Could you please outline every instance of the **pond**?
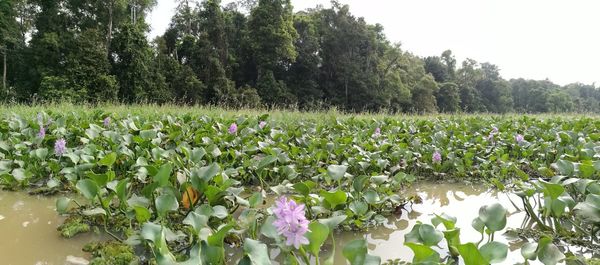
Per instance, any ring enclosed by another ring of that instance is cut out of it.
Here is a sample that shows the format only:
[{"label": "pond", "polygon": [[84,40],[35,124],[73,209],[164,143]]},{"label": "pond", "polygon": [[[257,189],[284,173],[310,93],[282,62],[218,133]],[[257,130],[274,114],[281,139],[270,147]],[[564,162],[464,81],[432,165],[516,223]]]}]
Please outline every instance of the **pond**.
[{"label": "pond", "polygon": [[[362,232],[337,232],[336,237],[335,265],[346,264],[341,250],[346,243],[354,239],[361,238],[367,239],[370,253],[381,257],[382,261],[397,259],[411,261],[412,251],[404,245],[404,235],[409,232],[416,222],[430,223],[433,214],[445,213],[458,218],[457,227],[461,228],[461,242],[478,242],[481,235],[471,227],[471,221],[476,217],[481,206],[499,202],[509,210],[508,228],[520,228],[526,213],[518,211],[511,203],[507,194],[487,189],[480,185],[422,182],[412,185],[402,196],[420,196],[422,203],[407,206],[408,211],[402,211],[402,215],[390,217],[385,225]],[[101,239],[100,235],[90,233],[70,239],[62,239],[56,229],[64,219],[56,214],[55,207],[55,198],[33,196],[20,192],[4,192],[0,193],[0,234],[4,235],[0,243],[0,256],[7,265],[28,264],[51,265],[68,264],[67,259],[88,256],[80,249],[88,242]],[[525,242],[521,239],[510,239],[497,234],[496,240],[509,244],[510,252],[505,264],[512,264],[523,261],[520,252],[520,246]],[[236,260],[239,253],[231,254],[230,261]],[[519,202],[518,197],[512,197],[515,203]],[[274,251],[270,253],[272,257],[278,255]],[[440,245],[445,249],[444,240]],[[323,252],[324,257],[331,255]],[[332,246],[327,246],[326,252]]]},{"label": "pond", "polygon": [[81,249],[88,242],[101,239],[99,235],[92,233],[81,235],[71,239],[65,239],[60,236],[57,228],[65,219],[59,216],[55,210],[55,198],[50,197],[33,196],[23,192],[14,192],[0,191],[0,234],[2,238],[0,242],[0,256],[4,265],[55,265],[72,264],[66,260],[76,260],[87,255]]}]

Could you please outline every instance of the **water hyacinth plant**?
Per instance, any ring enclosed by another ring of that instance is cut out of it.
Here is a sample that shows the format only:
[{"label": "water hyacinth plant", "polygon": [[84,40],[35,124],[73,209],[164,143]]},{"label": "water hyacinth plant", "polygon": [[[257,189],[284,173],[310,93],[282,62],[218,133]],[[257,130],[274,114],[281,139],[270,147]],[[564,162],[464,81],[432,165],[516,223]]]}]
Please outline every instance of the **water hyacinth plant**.
[{"label": "water hyacinth plant", "polygon": [[65,154],[66,150],[66,140],[62,138],[56,141],[54,147],[54,151],[57,156],[61,156]]},{"label": "water hyacinth plant", "polygon": [[520,144],[520,143],[524,142],[524,139],[523,135],[519,134],[518,133],[515,137],[515,141]]},{"label": "water hyacinth plant", "polygon": [[46,134],[46,130],[42,125],[42,128],[41,126],[37,135],[38,138],[43,138],[41,139],[45,138]]},{"label": "water hyacinth plant", "polygon": [[105,119],[104,117],[103,123],[104,127],[109,127],[111,122],[111,118],[110,117],[106,117]]},{"label": "water hyacinth plant", "polygon": [[[38,127],[35,114],[27,116],[11,115],[0,121],[0,185],[10,189],[41,187],[52,192],[77,191],[87,203],[75,203],[70,197],[57,200],[56,210],[80,222],[67,225],[64,234],[70,236],[97,228],[115,241],[131,243],[144,259],[159,264],[199,264],[201,260],[216,264],[237,264],[228,251],[240,253],[249,264],[267,264],[273,259],[283,260],[298,259],[300,264],[325,264],[329,257],[321,257],[321,249],[331,250],[334,245],[333,236],[335,229],[362,231],[368,228],[385,225],[390,217],[409,208],[403,208],[411,198],[403,193],[409,184],[428,178],[468,181],[482,185],[491,182],[508,191],[510,182],[533,185],[523,191],[526,204],[514,203],[529,213],[549,229],[573,233],[584,242],[597,241],[600,220],[597,216],[599,189],[597,185],[600,135],[592,118],[515,119],[506,117],[411,119],[344,117],[326,116],[283,118],[242,114],[237,117],[223,117],[221,113],[200,116],[194,113],[150,114],[146,109],[136,112],[110,112],[109,126],[103,126],[107,116],[105,111],[41,114],[47,125]],[[378,259],[368,255],[367,240],[358,240],[343,247],[343,256],[357,264]],[[475,245],[454,244],[456,253],[477,249],[481,253],[488,253],[497,244]],[[526,130],[531,137],[526,145],[515,148],[516,135]],[[486,144],[485,137],[491,131],[489,124],[497,124],[503,133],[491,133],[497,144]],[[266,119],[278,126],[267,133],[257,130]],[[495,214],[481,219],[489,223],[488,231],[493,234]],[[439,233],[423,225],[423,234],[438,237]],[[47,141],[41,141],[36,134],[43,126]],[[545,254],[550,244],[538,244],[539,253]],[[264,207],[274,197],[278,198],[273,208]],[[385,132],[385,138],[373,139],[374,134]],[[499,211],[500,207],[491,207],[485,211]],[[424,238],[425,246],[429,247],[430,239]],[[556,175],[567,179],[552,180]],[[531,182],[538,177],[545,182]],[[527,238],[532,242],[540,238]]]},{"label": "water hyacinth plant", "polygon": [[432,156],[432,161],[435,163],[440,163],[442,161],[442,157],[440,152],[439,151],[435,151]]},{"label": "water hyacinth plant", "polygon": [[262,129],[264,129],[267,124],[265,121],[261,121],[259,124],[259,128]]},{"label": "water hyacinth plant", "polygon": [[231,134],[235,134],[237,132],[238,128],[237,124],[236,123],[232,123],[229,128],[228,131]]},{"label": "water hyacinth plant", "polygon": [[277,229],[278,233],[286,238],[286,245],[293,246],[298,250],[302,244],[303,245],[310,243],[305,236],[308,231],[308,226],[309,222],[305,216],[305,206],[302,204],[298,204],[293,200],[289,200],[285,197],[281,197],[276,203],[275,209],[272,210],[277,219],[272,223]]}]

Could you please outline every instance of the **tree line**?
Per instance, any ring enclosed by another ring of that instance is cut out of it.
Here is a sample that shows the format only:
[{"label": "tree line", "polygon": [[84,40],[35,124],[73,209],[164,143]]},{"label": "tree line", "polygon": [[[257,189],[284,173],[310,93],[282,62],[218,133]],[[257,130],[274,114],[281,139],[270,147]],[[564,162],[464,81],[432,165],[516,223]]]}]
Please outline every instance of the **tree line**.
[{"label": "tree line", "polygon": [[332,0],[331,8],[317,7],[294,13],[290,0],[241,0],[225,5],[219,0],[177,0],[178,6],[165,33],[151,41],[146,38],[149,28],[147,16],[156,4],[156,0],[0,0],[0,51],[3,63],[3,79],[0,99],[6,102],[22,102],[69,101],[77,103],[95,103],[99,102],[205,104],[233,107],[289,107],[310,110],[334,107],[348,111],[437,112],[600,112],[600,90],[597,86],[575,83],[562,87],[547,80],[503,79],[496,65],[468,59],[459,64],[449,49],[438,56],[420,57],[402,49],[401,45],[387,39],[381,25],[367,23],[364,19],[351,14],[349,6]]}]

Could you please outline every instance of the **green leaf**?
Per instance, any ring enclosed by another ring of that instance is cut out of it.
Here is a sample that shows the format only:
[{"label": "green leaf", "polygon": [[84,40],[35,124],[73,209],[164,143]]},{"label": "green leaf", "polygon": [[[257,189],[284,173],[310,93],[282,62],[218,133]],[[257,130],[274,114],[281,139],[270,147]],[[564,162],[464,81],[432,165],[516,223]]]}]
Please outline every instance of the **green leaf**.
[{"label": "green leaf", "polygon": [[414,264],[439,264],[440,258],[440,254],[431,248],[431,247],[418,244],[409,242],[404,244],[409,247],[413,252],[414,256],[412,262]]},{"label": "green leaf", "polygon": [[93,181],[89,179],[82,179],[84,180],[79,180],[76,185],[76,187],[81,194],[89,200],[93,200],[97,195],[99,191],[99,188],[97,184]]},{"label": "green leaf", "polygon": [[508,246],[505,244],[498,242],[493,241],[484,245],[479,249],[482,256],[490,263],[499,263],[503,262],[506,258],[508,253]]},{"label": "green leaf", "polygon": [[162,217],[166,217],[167,212],[177,210],[179,206],[177,199],[171,194],[162,194],[155,199],[155,203],[158,216]]},{"label": "green leaf", "polygon": [[426,224],[422,224],[419,228],[419,235],[424,245],[431,246],[437,245],[443,238],[443,233],[435,229],[432,225]]},{"label": "green leaf", "polygon": [[556,161],[556,164],[555,164],[560,174],[566,176],[571,176],[575,170],[574,165],[572,162],[565,160],[561,160],[563,159]]},{"label": "green leaf", "polygon": [[270,265],[271,263],[266,244],[260,242],[252,239],[246,238],[244,242],[244,251],[246,255],[250,261],[252,265]]},{"label": "green leaf", "polygon": [[537,251],[538,245],[537,243],[533,243],[529,242],[525,244],[524,244],[521,249],[521,254],[525,259],[530,260],[535,260],[537,257]]},{"label": "green leaf", "polygon": [[154,130],[142,130],[144,131],[140,131],[140,137],[144,138],[142,139],[150,140],[156,138],[157,134],[158,133]]},{"label": "green leaf", "polygon": [[257,170],[260,170],[277,161],[277,157],[276,156],[268,155],[270,156],[263,157],[260,161],[257,167]]},{"label": "green leaf", "polygon": [[561,261],[565,259],[565,256],[562,252],[556,245],[552,244],[552,240],[547,237],[542,237],[539,241],[537,253],[538,253],[538,259],[545,265],[555,265]]},{"label": "green leaf", "polygon": [[477,265],[488,264],[488,261],[482,256],[480,252],[477,248],[475,244],[471,243],[461,245],[457,246],[457,248],[460,254],[464,261],[465,265]]},{"label": "green leaf", "polygon": [[579,177],[584,178],[589,178],[593,176],[596,170],[591,162],[592,161],[584,161],[583,163],[579,164],[578,168],[580,175],[579,173]]},{"label": "green leaf", "polygon": [[302,182],[298,182],[293,185],[294,190],[295,190],[300,194],[305,197],[309,195],[310,193],[310,189],[306,184]]},{"label": "green leaf", "polygon": [[329,167],[328,165],[327,171],[328,175],[335,181],[337,181],[341,179],[345,174],[347,170],[348,167],[344,165],[330,165]]},{"label": "green leaf", "polygon": [[565,191],[564,187],[560,184],[550,183],[544,181],[540,181],[540,182],[544,188],[544,194],[545,194],[551,197],[553,200],[558,198],[559,196],[565,192]]},{"label": "green leaf", "polygon": [[71,201],[72,200],[66,197],[62,197],[56,200],[56,209],[59,214],[63,214],[66,213],[66,212]]},{"label": "green leaf", "polygon": [[118,155],[114,152],[104,156],[99,162],[98,160],[98,165],[103,166],[112,167],[112,165],[116,162],[117,156]]},{"label": "green leaf", "polygon": [[455,228],[455,225],[457,221],[457,218],[455,217],[450,216],[444,213],[440,215],[435,214],[435,218],[434,216],[431,221],[433,225],[437,228],[438,225],[442,223],[444,224],[444,226],[447,230],[451,230]]},{"label": "green leaf", "polygon": [[345,215],[337,215],[339,216],[335,216],[328,218],[324,219],[320,219],[318,220],[319,222],[328,226],[330,231],[333,231],[340,224],[346,220],[347,216]]},{"label": "green leaf", "polygon": [[488,229],[494,232],[499,231],[505,228],[507,220],[507,211],[502,205],[498,203],[494,203],[494,204],[486,206],[482,206],[479,211],[479,219],[485,224]]},{"label": "green leaf", "polygon": [[327,202],[326,206],[328,206],[332,210],[336,208],[336,206],[346,203],[347,199],[347,195],[344,191],[338,190],[332,192],[322,191],[320,194],[325,200]]},{"label": "green leaf", "polygon": [[323,244],[326,240],[329,234],[329,230],[328,226],[315,221],[314,221],[309,224],[309,233],[307,234],[307,238],[309,241],[308,249],[311,254],[318,258],[319,256],[320,249]]},{"label": "green leaf", "polygon": [[47,148],[40,148],[35,150],[35,155],[38,159],[43,160],[46,158],[49,152]]},{"label": "green leaf", "polygon": [[359,240],[354,240],[350,242],[345,245],[342,252],[345,258],[349,261],[351,265],[376,265],[380,264],[380,258],[372,256],[367,254],[367,244],[366,240],[362,239],[357,239]]},{"label": "green leaf", "polygon": [[148,221],[151,217],[151,213],[150,212],[147,208],[139,206],[133,206],[133,208],[135,212],[135,217],[138,223],[144,223]]},{"label": "green leaf", "polygon": [[172,170],[172,165],[169,163],[165,163],[167,164],[162,165],[159,170],[153,178],[154,182],[158,183],[159,187],[163,187],[169,185],[170,183],[170,178]]},{"label": "green leaf", "polygon": [[368,206],[365,202],[361,201],[354,201],[349,204],[349,208],[354,214],[358,216],[362,216],[366,214],[368,210]]},{"label": "green leaf", "polygon": [[252,195],[249,199],[249,204],[250,208],[255,208],[261,204],[262,204],[263,200],[263,197],[261,192],[256,192],[252,194]]}]

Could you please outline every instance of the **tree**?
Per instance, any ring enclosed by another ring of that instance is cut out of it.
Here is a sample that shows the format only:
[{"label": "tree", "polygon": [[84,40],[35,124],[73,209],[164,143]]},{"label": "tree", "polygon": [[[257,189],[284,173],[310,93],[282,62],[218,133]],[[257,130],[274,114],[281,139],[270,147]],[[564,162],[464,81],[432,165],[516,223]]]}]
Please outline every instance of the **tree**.
[{"label": "tree", "polygon": [[437,105],[441,112],[451,113],[460,111],[461,107],[460,106],[461,100],[460,93],[459,89],[457,85],[453,83],[445,83],[441,85],[441,86],[437,94],[436,93]]},{"label": "tree", "polygon": [[298,53],[297,59],[290,67],[286,74],[288,87],[298,100],[299,105],[304,108],[306,106],[317,103],[322,100],[323,94],[319,87],[318,81],[319,75],[319,66],[321,59],[318,54],[320,46],[318,41],[319,39],[315,18],[311,14],[305,13],[298,13],[294,18],[294,26],[299,36],[294,45]]},{"label": "tree", "polygon": [[[284,83],[276,80],[282,80],[278,76],[282,69],[289,67],[290,63],[294,62],[297,56],[297,52],[294,46],[294,42],[298,35],[293,25],[291,0],[260,0],[258,4],[251,12],[250,18],[248,22],[251,36],[252,36],[250,43],[254,56],[258,71],[257,76],[257,85],[259,94],[266,104],[271,105],[275,104],[280,99],[289,100],[289,94]],[[267,82],[262,85],[261,82]]]},{"label": "tree", "polygon": [[432,76],[428,75],[422,78],[412,91],[412,98],[413,110],[419,113],[429,113],[437,111],[436,99],[434,94],[437,94],[438,86]]},{"label": "tree", "polygon": [[7,80],[8,65],[7,60],[9,49],[14,49],[16,45],[18,37],[18,25],[15,19],[16,15],[16,9],[17,5],[16,0],[5,0],[0,2],[0,52],[2,55],[3,74],[2,75],[2,92],[0,92],[0,95],[4,95],[6,96],[9,94]]},{"label": "tree", "polygon": [[120,99],[129,102],[141,102],[145,101],[158,102],[165,102],[169,97],[169,91],[166,91],[166,85],[163,76],[154,69],[154,54],[145,36],[145,25],[141,23],[134,24],[127,22],[118,27],[113,39],[112,50],[112,64],[114,73],[118,78],[120,89],[118,94]]}]

